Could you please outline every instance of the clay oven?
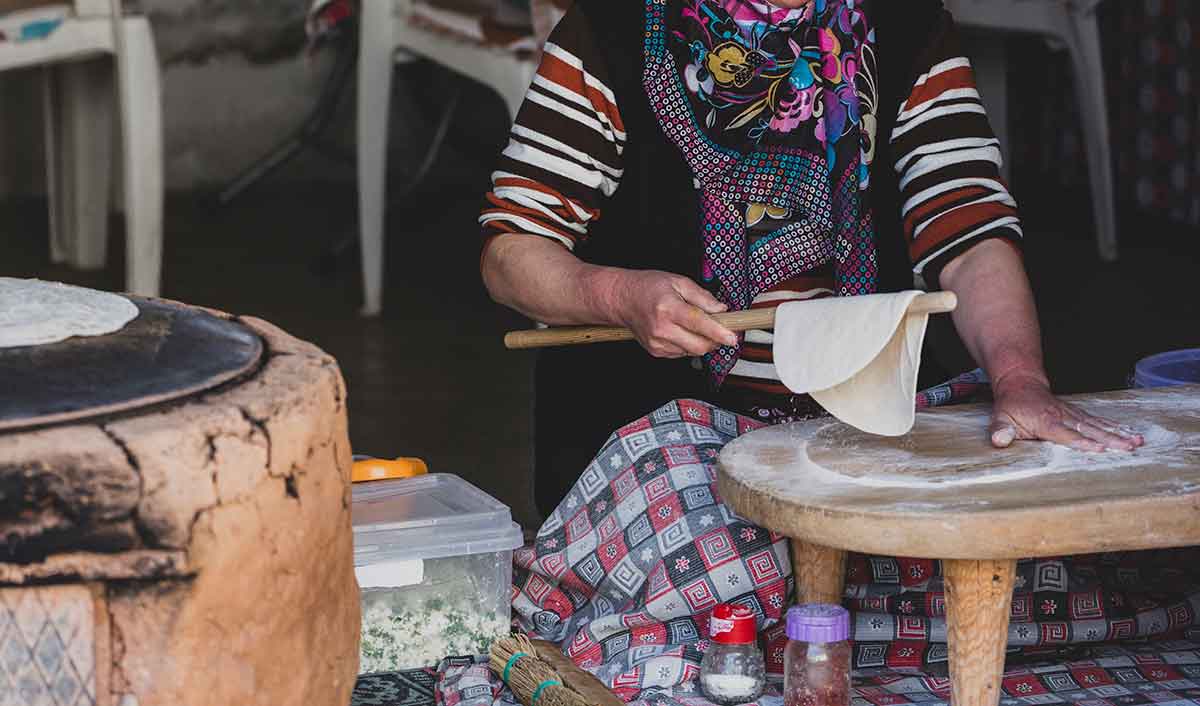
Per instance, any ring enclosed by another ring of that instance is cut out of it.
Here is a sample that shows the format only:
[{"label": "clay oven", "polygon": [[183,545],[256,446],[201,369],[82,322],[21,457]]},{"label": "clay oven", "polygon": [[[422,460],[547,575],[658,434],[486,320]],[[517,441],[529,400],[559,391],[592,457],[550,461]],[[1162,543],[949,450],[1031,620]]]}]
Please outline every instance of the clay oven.
[{"label": "clay oven", "polygon": [[359,601],[353,574],[349,484],[350,464],[344,382],[332,357],[264,322],[162,302],[135,300],[142,314],[121,333],[33,348],[0,350],[0,678],[0,704],[166,705],[348,703],[357,669]]}]

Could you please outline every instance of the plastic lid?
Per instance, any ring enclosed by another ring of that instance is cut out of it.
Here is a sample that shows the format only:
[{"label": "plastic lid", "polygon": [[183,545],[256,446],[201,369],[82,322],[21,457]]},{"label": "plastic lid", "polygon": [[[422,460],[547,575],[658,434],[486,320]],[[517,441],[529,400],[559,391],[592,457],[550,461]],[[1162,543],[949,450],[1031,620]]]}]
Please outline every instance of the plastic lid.
[{"label": "plastic lid", "polygon": [[737,606],[729,604],[722,604],[715,606],[710,616],[709,629],[710,637],[716,642],[722,644],[747,644],[755,642],[757,638],[757,623],[754,613],[744,606]]},{"label": "plastic lid", "polygon": [[1135,385],[1139,388],[1149,388],[1200,383],[1200,349],[1186,349],[1157,354],[1139,361],[1135,368]]},{"label": "plastic lid", "polygon": [[508,507],[459,477],[446,474],[431,474],[417,477],[354,485],[352,492],[352,519],[354,535],[354,564],[360,566],[386,561],[439,558],[515,550],[523,544],[523,536],[519,526],[512,522]]},{"label": "plastic lid", "polygon": [[829,604],[809,604],[790,608],[787,613],[786,634],[789,639],[811,643],[828,643],[846,641],[849,636],[849,612],[841,606]]}]

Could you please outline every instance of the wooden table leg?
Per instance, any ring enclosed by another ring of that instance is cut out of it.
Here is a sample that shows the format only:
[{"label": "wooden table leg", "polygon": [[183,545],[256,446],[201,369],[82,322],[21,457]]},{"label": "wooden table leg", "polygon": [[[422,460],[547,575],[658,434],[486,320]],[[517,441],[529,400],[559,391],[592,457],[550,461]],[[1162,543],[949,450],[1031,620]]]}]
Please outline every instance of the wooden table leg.
[{"label": "wooden table leg", "polygon": [[841,604],[844,592],[846,561],[846,551],[828,548],[794,539],[790,540],[793,571],[796,584],[796,604],[819,603]]},{"label": "wooden table leg", "polygon": [[1016,564],[1016,560],[944,560],[944,566],[950,667],[953,706],[996,706],[1001,696],[1000,683],[1003,671]]}]

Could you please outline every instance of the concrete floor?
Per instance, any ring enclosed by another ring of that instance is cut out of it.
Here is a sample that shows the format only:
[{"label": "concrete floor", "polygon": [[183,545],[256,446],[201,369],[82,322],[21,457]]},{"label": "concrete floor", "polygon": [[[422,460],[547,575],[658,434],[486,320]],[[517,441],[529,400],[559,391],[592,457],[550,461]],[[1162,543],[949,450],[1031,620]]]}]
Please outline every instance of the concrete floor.
[{"label": "concrete floor", "polygon": [[[423,456],[434,471],[459,474],[512,506],[516,519],[528,528],[539,523],[531,502],[530,354],[506,352],[501,345],[501,332],[522,322],[490,302],[478,280],[477,213],[487,171],[452,159],[407,206],[389,215],[387,313],[374,321],[358,318],[359,280],[353,251],[333,273],[320,274],[312,266],[325,247],[354,222],[355,198],[352,187],[267,186],[222,209],[208,195],[177,195],[168,200],[164,296],[268,319],[324,348],[339,360],[349,385],[352,444],[357,453]],[[1196,275],[1200,263],[1200,240],[1194,230],[1130,220],[1122,232],[1122,260],[1113,266],[1099,263],[1086,223],[1073,218],[1088,213],[1087,206],[1058,193],[1049,208],[1026,204],[1027,256],[1044,320],[1049,369],[1064,393],[1122,387],[1136,360],[1155,351],[1200,346]],[[33,200],[0,205],[0,274],[55,279],[116,290],[122,283],[120,238],[115,236],[108,269],[86,274],[47,264],[45,203]]]}]

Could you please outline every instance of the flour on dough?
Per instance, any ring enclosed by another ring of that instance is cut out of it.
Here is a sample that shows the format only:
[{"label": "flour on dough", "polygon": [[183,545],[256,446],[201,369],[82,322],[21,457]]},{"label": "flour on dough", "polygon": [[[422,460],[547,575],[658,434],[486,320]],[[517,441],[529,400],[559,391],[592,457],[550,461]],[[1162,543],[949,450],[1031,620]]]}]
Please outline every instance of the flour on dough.
[{"label": "flour on dough", "polygon": [[912,428],[915,418],[915,396],[921,353],[928,315],[907,316],[908,307],[922,292],[910,291],[905,293],[832,298],[780,305],[776,317],[774,340],[774,361],[781,380],[791,390],[799,394],[809,394],[830,413],[843,422],[867,432],[887,436],[902,436]]},{"label": "flour on dough", "polygon": [[98,336],[117,332],[138,316],[139,310],[130,300],[115,294],[57,283],[30,279],[0,278],[0,349],[56,343],[76,336]]}]

